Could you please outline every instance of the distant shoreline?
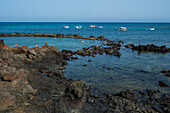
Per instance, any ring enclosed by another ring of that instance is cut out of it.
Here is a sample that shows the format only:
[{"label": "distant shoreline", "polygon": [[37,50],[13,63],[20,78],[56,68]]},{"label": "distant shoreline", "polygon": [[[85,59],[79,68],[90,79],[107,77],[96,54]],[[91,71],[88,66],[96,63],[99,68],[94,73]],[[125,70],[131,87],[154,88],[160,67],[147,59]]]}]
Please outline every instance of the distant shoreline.
[{"label": "distant shoreline", "polygon": [[87,37],[80,36],[77,34],[73,34],[75,35],[70,34],[66,35],[58,33],[56,34],[40,34],[36,32],[37,33],[31,33],[25,34],[27,33],[22,34],[18,33],[11,33],[13,34],[9,33],[0,33],[0,37],[52,37],[56,38],[54,37],[64,38],[68,38],[83,39],[96,40],[109,41],[111,41],[107,39],[103,36],[100,36],[96,38],[95,36],[91,36]]}]

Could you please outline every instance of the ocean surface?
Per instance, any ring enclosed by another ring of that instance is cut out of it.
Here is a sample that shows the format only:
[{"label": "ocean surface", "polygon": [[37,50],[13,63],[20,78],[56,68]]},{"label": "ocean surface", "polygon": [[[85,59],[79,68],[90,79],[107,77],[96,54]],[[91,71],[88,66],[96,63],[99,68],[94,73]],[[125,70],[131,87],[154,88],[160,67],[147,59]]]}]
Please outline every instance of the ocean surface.
[{"label": "ocean surface", "polygon": [[[133,51],[122,46],[120,51],[122,55],[120,58],[115,56],[105,55],[106,54],[101,55],[97,54],[96,57],[84,56],[86,57],[79,56],[78,60],[69,61],[69,62],[64,71],[67,78],[73,78],[74,80],[78,79],[82,79],[85,83],[91,87],[92,92],[108,92],[115,93],[123,90],[130,89],[137,91],[142,90],[144,91],[149,88],[153,89],[157,89],[164,93],[170,93],[170,89],[165,87],[159,87],[158,82],[163,81],[170,85],[170,78],[159,72],[163,69],[170,70],[170,53],[165,53],[141,52]],[[170,48],[170,23],[68,23],[22,23],[0,23],[0,33],[12,33],[16,32],[21,33],[33,33],[37,32],[41,34],[43,33],[50,34],[55,34],[59,33],[64,34],[78,34],[84,37],[93,36],[104,36],[110,40],[116,41],[122,40],[126,45],[132,42],[136,45],[141,44],[154,44],[159,46],[164,45]],[[101,41],[95,41],[95,43],[91,43],[90,40],[84,40],[84,44],[81,43],[82,39],[56,38],[56,39],[48,37],[0,37],[0,39],[4,39],[6,45],[15,47],[16,43],[18,46],[27,45],[30,47],[35,47],[35,45],[41,46],[48,42],[49,45],[57,46],[60,50],[65,49],[73,50],[73,51],[94,45],[100,45],[107,42]],[[127,27],[128,31],[119,31],[118,28],[123,26]],[[90,25],[95,25],[105,27],[103,29],[97,28],[90,28]],[[73,27],[78,25],[82,25],[82,29],[76,29]],[[67,29],[63,28],[64,25],[67,25],[71,28]],[[150,28],[155,28],[154,31],[147,30]],[[89,58],[93,62],[88,62]],[[111,70],[107,70],[107,68],[111,68]],[[82,66],[87,63],[87,66]]]}]

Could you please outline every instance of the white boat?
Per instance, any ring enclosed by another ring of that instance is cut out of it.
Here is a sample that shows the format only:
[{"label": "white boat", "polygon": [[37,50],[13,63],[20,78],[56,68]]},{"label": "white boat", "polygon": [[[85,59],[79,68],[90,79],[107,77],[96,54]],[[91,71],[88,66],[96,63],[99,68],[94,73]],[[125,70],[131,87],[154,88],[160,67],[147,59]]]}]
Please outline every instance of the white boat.
[{"label": "white boat", "polygon": [[90,25],[90,27],[96,27],[96,25]]},{"label": "white boat", "polygon": [[152,31],[156,29],[154,28],[150,28],[147,30],[152,30]]},{"label": "white boat", "polygon": [[98,28],[103,28],[103,26],[98,26]]},{"label": "white boat", "polygon": [[122,31],[127,31],[127,28],[125,27],[119,27],[119,30]]},{"label": "white boat", "polygon": [[81,26],[75,26],[76,29],[81,29],[83,27]]},{"label": "white boat", "polygon": [[66,25],[64,26],[62,27],[64,28],[68,28],[70,27]]}]

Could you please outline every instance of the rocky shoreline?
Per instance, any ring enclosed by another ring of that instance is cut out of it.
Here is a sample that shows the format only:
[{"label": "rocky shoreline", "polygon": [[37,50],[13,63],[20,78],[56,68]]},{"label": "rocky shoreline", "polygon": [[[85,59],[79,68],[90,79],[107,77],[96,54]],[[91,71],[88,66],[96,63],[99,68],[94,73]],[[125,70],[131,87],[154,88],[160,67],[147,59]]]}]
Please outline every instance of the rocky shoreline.
[{"label": "rocky shoreline", "polygon": [[43,34],[35,33],[31,33],[25,34],[27,33],[22,34],[18,33],[11,33],[13,34],[9,33],[0,33],[0,37],[55,37],[66,38],[70,38],[83,39],[96,40],[109,41],[111,41],[107,39],[103,36],[100,36],[96,38],[95,36],[84,37],[77,34],[72,35],[72,34],[65,35],[63,34],[58,33],[56,34]]},{"label": "rocky shoreline", "polygon": [[170,48],[167,48],[165,45],[161,46],[157,46],[153,44],[144,45],[140,45],[136,46],[133,44],[128,44],[124,46],[127,48],[131,48],[132,50],[143,51],[152,52],[156,52],[165,53],[170,52]]},{"label": "rocky shoreline", "polygon": [[121,41],[117,44],[113,41],[108,41],[107,43],[108,47],[102,46],[94,46],[87,48],[83,48],[83,50],[78,50],[74,52],[69,50],[59,51],[56,46],[49,46],[47,42],[42,48],[36,47],[28,48],[28,46],[14,47],[9,47],[4,44],[3,40],[0,40],[0,107],[0,112],[5,112],[36,113],[79,113],[79,112],[86,113],[114,113],[141,112],[149,112],[154,113],[159,112],[166,113],[170,112],[170,95],[165,94],[158,97],[156,95],[162,94],[160,93],[162,92],[149,89],[145,92],[142,91],[138,93],[130,90],[124,91],[117,94],[111,94],[105,93],[104,96],[92,95],[90,93],[90,88],[81,80],[74,81],[70,79],[65,78],[62,69],[64,69],[64,65],[67,65],[67,61],[71,59],[78,59],[73,56],[75,54],[84,56],[89,55],[95,57],[96,53],[102,54],[104,53],[120,57],[122,55],[118,52],[121,46]]},{"label": "rocky shoreline", "polygon": [[43,112],[41,113],[48,112],[71,112],[75,111],[75,112],[79,111],[82,107],[85,101],[88,94],[89,87],[86,86],[83,81],[79,80],[77,81],[69,80],[64,77],[64,74],[59,68],[65,65],[65,58],[60,51],[56,47],[50,46],[46,43],[41,49],[37,47],[28,49],[26,46],[18,47],[9,47],[2,45],[0,49],[0,61],[1,59],[0,68],[0,108],[0,112],[31,112],[38,113]]}]

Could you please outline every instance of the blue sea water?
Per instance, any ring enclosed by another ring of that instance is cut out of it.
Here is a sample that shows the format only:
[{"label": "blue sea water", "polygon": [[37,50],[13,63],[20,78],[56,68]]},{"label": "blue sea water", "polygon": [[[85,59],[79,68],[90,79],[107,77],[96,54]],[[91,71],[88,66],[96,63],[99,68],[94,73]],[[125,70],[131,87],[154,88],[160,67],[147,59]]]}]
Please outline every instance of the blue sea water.
[{"label": "blue sea water", "polygon": [[[139,53],[123,47],[122,46],[120,51],[122,55],[120,58],[114,56],[106,55],[101,55],[97,54],[96,57],[92,57],[88,56],[84,57],[80,56],[78,60],[69,61],[68,65],[67,65],[65,70],[65,74],[66,78],[81,79],[87,83],[91,87],[92,91],[96,92],[118,92],[122,90],[128,89],[137,90],[145,90],[149,88],[158,89],[165,93],[170,93],[170,89],[161,87],[158,86],[158,81],[163,81],[170,85],[170,78],[159,72],[163,69],[170,70],[170,53],[164,53],[166,54],[159,53],[145,52]],[[52,34],[56,33],[67,34],[78,34],[84,37],[92,36],[104,36],[108,39],[115,41],[123,40],[126,45],[132,42],[136,45],[141,44],[146,44],[165,45],[170,48],[170,23],[26,23],[0,23],[0,33],[12,33],[16,32],[23,33],[32,33],[37,32],[41,34],[44,33]],[[82,44],[80,39],[58,38],[36,37],[0,37],[0,39],[4,39],[5,43],[9,46],[15,46],[16,42],[20,46],[24,45],[28,45],[30,47],[34,47],[36,43],[39,46],[44,45],[46,41],[51,45],[57,46],[60,50],[65,49],[69,49],[74,51],[80,49],[94,45],[101,45],[104,41],[95,41],[95,44],[92,43],[88,40],[84,40],[86,43]],[[119,31],[118,28],[122,26],[127,27],[128,31]],[[103,29],[97,28],[90,28],[89,25],[95,25],[104,27]],[[82,29],[76,29],[73,27],[78,25],[82,25]],[[67,29],[61,27],[67,25],[71,28]],[[155,31],[146,30],[149,28],[155,28]],[[93,62],[88,62],[89,58]],[[87,63],[86,67],[82,66]],[[107,68],[111,68],[111,70],[107,70]]]}]

